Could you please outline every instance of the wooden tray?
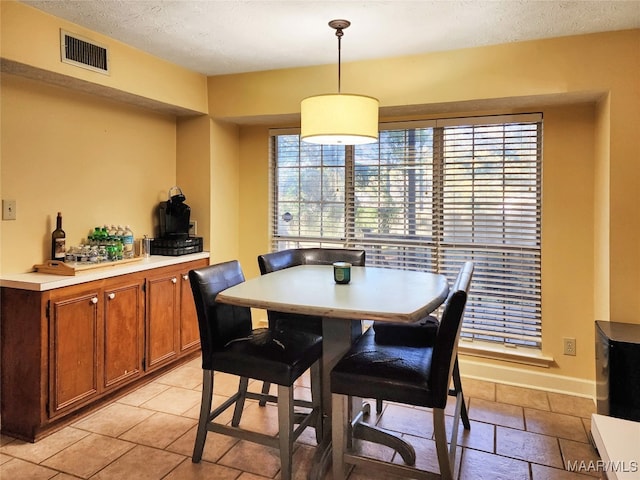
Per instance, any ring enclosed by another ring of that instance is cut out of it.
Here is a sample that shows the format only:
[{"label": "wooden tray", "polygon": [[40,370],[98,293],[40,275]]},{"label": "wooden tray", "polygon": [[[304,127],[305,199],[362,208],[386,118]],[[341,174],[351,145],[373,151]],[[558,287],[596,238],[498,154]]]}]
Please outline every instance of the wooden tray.
[{"label": "wooden tray", "polygon": [[89,271],[99,269],[119,266],[140,261],[143,257],[133,257],[135,258],[95,263],[66,263],[54,260],[48,260],[43,264],[34,265],[34,270],[40,273],[46,273],[60,275],[73,276],[80,272]]}]

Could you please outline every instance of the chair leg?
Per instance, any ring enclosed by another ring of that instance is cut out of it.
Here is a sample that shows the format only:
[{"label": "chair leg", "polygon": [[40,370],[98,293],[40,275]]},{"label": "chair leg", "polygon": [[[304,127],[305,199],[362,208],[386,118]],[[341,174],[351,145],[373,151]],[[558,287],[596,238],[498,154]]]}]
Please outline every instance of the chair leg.
[{"label": "chair leg", "polygon": [[310,375],[311,379],[312,408],[317,411],[317,416],[315,424],[315,430],[316,440],[319,445],[323,439],[323,424],[324,420],[323,415],[322,392],[322,365],[321,361],[316,361],[311,367]]},{"label": "chair leg", "polygon": [[294,417],[293,400],[293,386],[289,387],[278,385],[278,400],[277,404],[278,410],[279,438],[279,443],[281,466],[281,480],[291,480],[292,474],[293,438]]},{"label": "chair leg", "polygon": [[470,430],[470,424],[467,410],[466,405],[464,398],[459,370],[458,358],[456,354],[456,359],[454,364],[453,375],[453,379],[454,387],[456,394],[461,394],[461,417],[463,425],[466,430]]},{"label": "chair leg", "polygon": [[379,414],[382,412],[383,406],[383,401],[380,399],[376,399],[376,413]]},{"label": "chair leg", "polygon": [[[453,465],[449,455],[447,444],[444,409],[437,408],[433,408],[434,433],[436,445],[437,456],[442,480],[453,480]],[[457,425],[454,424],[452,428],[457,429]]]},{"label": "chair leg", "polygon": [[[262,390],[261,393],[265,396],[269,394],[271,384],[268,382],[263,382]],[[263,406],[265,406],[267,402],[266,397],[263,397],[259,402],[259,406],[265,407]]]},{"label": "chair leg", "polygon": [[213,395],[213,380],[214,372],[211,370],[203,370],[203,381],[201,405],[197,433],[192,456],[192,462],[196,464],[200,462],[207,435],[207,426],[211,412],[211,408]]},{"label": "chair leg", "polygon": [[232,421],[232,426],[236,427],[239,425],[244,407],[248,385],[248,377],[240,377],[238,392],[238,400],[237,398]]},{"label": "chair leg", "polygon": [[344,480],[344,455],[350,420],[348,413],[348,402],[350,401],[348,396],[335,393],[331,395],[332,399],[332,452],[333,474],[333,480]]}]

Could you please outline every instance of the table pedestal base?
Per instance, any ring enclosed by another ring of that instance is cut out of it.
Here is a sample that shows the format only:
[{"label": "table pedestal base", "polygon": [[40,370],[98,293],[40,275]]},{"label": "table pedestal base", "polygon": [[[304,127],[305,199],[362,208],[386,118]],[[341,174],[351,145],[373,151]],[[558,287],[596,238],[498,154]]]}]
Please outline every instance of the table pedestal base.
[{"label": "table pedestal base", "polygon": [[[324,411],[323,440],[316,448],[316,452],[312,461],[312,466],[308,475],[308,480],[323,480],[332,463],[331,420],[332,407],[330,385],[330,374],[332,369],[362,333],[362,322],[328,318],[323,318],[322,398]],[[370,406],[359,398],[352,397],[351,401],[350,410],[358,412],[352,421],[350,438],[348,442],[351,446],[351,437],[377,443],[388,446],[399,453],[407,465],[415,465],[416,456],[414,448],[409,444],[391,433],[363,422],[363,417],[370,414]]]}]

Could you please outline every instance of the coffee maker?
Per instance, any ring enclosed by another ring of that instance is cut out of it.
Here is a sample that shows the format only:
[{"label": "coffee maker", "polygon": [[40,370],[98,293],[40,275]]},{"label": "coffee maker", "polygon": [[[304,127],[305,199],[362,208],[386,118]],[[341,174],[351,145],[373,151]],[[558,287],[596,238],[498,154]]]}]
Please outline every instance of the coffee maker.
[{"label": "coffee maker", "polygon": [[158,208],[160,231],[160,238],[166,238],[182,239],[189,236],[189,227],[191,208],[185,202],[186,198],[180,187],[174,186],[169,189],[168,196],[168,200],[160,203]]},{"label": "coffee maker", "polygon": [[169,189],[167,201],[160,202],[158,206],[159,228],[159,236],[151,241],[151,255],[157,255],[176,256],[200,252],[203,250],[203,241],[202,237],[189,236],[190,219],[191,209],[185,202],[186,198],[180,187],[174,186]]}]

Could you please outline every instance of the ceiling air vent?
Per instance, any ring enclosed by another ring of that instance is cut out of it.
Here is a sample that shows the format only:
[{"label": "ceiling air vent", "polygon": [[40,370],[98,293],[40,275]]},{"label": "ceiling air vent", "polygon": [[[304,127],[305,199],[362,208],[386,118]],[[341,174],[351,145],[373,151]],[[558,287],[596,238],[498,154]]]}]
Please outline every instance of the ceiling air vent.
[{"label": "ceiling air vent", "polygon": [[77,35],[61,30],[61,54],[62,62],[88,69],[104,74],[109,74],[108,57],[108,52],[107,48],[87,39],[84,39]]}]

